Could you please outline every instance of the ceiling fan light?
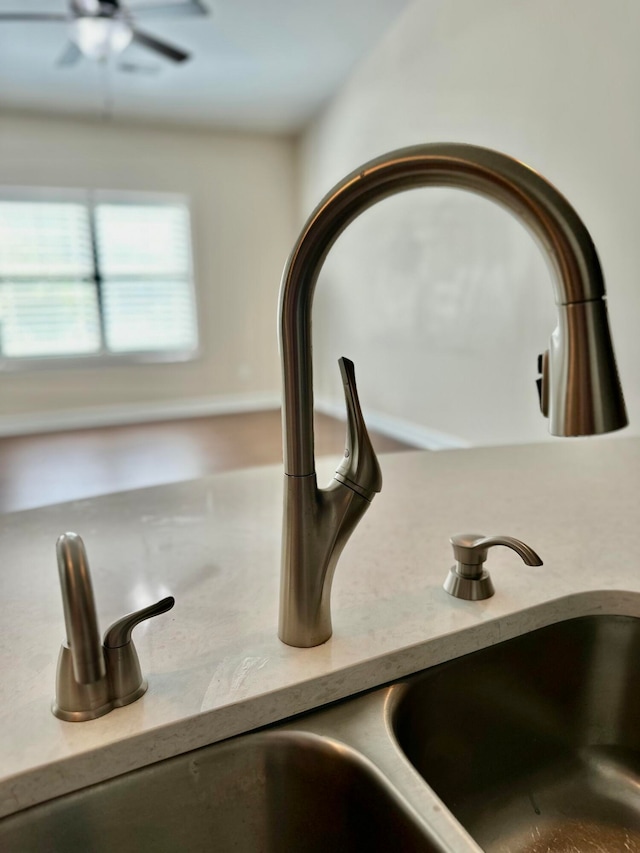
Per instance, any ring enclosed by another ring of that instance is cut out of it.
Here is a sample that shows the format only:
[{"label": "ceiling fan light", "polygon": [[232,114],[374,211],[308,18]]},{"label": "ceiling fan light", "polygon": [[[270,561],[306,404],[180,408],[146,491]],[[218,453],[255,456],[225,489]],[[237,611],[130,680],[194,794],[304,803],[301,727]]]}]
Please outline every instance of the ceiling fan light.
[{"label": "ceiling fan light", "polygon": [[85,57],[96,60],[104,60],[111,56],[122,52],[132,40],[133,32],[129,24],[121,18],[105,17],[78,17],[71,24],[71,38],[77,45]]},{"label": "ceiling fan light", "polygon": [[71,8],[73,13],[78,16],[87,15],[99,15],[101,10],[101,5],[100,0],[71,0]]}]

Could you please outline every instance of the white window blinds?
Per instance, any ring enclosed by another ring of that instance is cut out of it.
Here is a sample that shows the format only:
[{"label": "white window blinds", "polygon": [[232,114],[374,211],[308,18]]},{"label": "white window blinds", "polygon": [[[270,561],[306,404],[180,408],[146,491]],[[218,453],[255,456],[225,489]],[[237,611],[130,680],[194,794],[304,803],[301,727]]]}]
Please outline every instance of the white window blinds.
[{"label": "white window blinds", "polygon": [[85,206],[73,203],[57,203],[0,201],[0,347],[3,356],[12,357],[83,354],[97,352],[100,348],[100,326],[96,290],[93,280],[93,262],[88,211]]},{"label": "white window blinds", "polygon": [[135,202],[114,200],[77,202],[3,199],[0,189],[0,355],[5,358],[49,357],[135,353],[183,356],[197,348],[197,326],[191,264],[189,210],[183,202]]},{"label": "white window blinds", "polygon": [[116,352],[135,350],[192,349],[196,346],[196,327],[192,294],[189,222],[188,210],[185,206],[109,204],[97,204],[95,216],[98,255],[102,281],[102,297],[106,341],[109,349]]}]

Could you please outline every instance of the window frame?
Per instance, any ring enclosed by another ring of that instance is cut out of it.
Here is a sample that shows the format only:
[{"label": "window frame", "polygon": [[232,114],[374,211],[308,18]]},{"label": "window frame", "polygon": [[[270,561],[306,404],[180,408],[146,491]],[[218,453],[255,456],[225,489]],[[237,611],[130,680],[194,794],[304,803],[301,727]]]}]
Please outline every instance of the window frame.
[{"label": "window frame", "polygon": [[[0,372],[40,371],[94,367],[109,367],[146,364],[166,364],[193,361],[201,357],[201,321],[198,289],[196,282],[193,235],[193,211],[190,197],[185,194],[164,192],[108,189],[90,189],[80,187],[0,186],[0,202],[26,202],[75,203],[84,205],[88,211],[93,275],[80,280],[95,285],[99,320],[101,349],[94,353],[26,356],[10,356],[0,353]],[[188,214],[188,236],[189,250],[188,287],[195,315],[196,342],[193,348],[146,350],[134,350],[123,352],[113,352],[106,347],[104,314],[101,287],[105,277],[100,270],[96,224],[96,208],[100,203],[124,205],[164,206],[174,204],[186,207]]]}]

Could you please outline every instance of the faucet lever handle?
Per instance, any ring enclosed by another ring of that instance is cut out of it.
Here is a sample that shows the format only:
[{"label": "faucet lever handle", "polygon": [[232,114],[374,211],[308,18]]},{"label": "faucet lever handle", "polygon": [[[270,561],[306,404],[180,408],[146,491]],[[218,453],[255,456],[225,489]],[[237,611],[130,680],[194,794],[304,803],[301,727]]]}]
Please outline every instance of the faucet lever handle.
[{"label": "faucet lever handle", "polygon": [[498,536],[486,537],[481,534],[457,534],[449,538],[457,564],[450,569],[444,584],[444,589],[453,596],[467,600],[482,600],[492,596],[495,590],[488,572],[484,567],[489,548],[499,545],[508,547],[517,552],[527,566],[539,566],[543,564],[542,560],[532,548],[522,541],[510,536]]},{"label": "faucet lever handle", "polygon": [[174,606],[175,600],[173,596],[168,596],[153,604],[125,616],[118,620],[106,631],[103,642],[108,671],[113,707],[120,707],[136,700],[147,690],[147,683],[142,674],[136,649],[131,639],[131,634],[134,628],[139,622],[168,611]]},{"label": "faucet lever handle", "polygon": [[131,642],[131,635],[133,630],[140,622],[168,611],[175,605],[175,598],[172,596],[168,596],[153,604],[132,613],[126,615],[112,624],[105,633],[103,643],[104,647],[108,649],[120,648]]},{"label": "faucet lever handle", "polygon": [[382,485],[382,476],[379,464],[368,433],[360,405],[356,384],[354,363],[346,357],[341,357],[338,362],[343,381],[347,414],[347,430],[345,451],[343,460],[336,472],[335,479],[347,486],[370,502],[376,492],[380,492]]}]

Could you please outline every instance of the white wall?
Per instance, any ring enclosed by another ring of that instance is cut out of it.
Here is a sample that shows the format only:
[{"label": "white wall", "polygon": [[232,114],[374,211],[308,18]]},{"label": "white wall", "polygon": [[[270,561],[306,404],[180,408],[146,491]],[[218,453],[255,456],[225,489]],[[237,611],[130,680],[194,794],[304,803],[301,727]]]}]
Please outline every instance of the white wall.
[{"label": "white wall", "polygon": [[[419,142],[460,141],[493,147],[524,160],[550,179],[573,203],[593,235],[605,271],[613,333],[634,432],[640,422],[640,244],[636,233],[640,217],[640,98],[639,4],[633,0],[534,0],[416,0],[304,136],[300,150],[303,209],[305,217],[334,182],[366,160],[388,150]],[[495,205],[462,192],[428,189],[387,200],[352,223],[328,257],[318,285],[314,315],[316,398],[333,405],[341,396],[335,361],[342,353],[355,359],[364,408],[477,443],[534,441],[546,438],[546,421],[539,415],[534,385],[536,354],[544,349],[556,321],[549,273],[537,247],[516,220]]]},{"label": "white wall", "polygon": [[195,361],[183,363],[6,373],[0,376],[0,429],[18,427],[97,421],[173,411],[197,412],[209,409],[278,402],[280,390],[276,327],[276,306],[281,271],[294,236],[295,189],[293,143],[286,138],[121,125],[86,121],[4,114],[0,118],[0,184],[99,188],[186,193],[192,202],[194,258],[202,334],[202,356]]}]

